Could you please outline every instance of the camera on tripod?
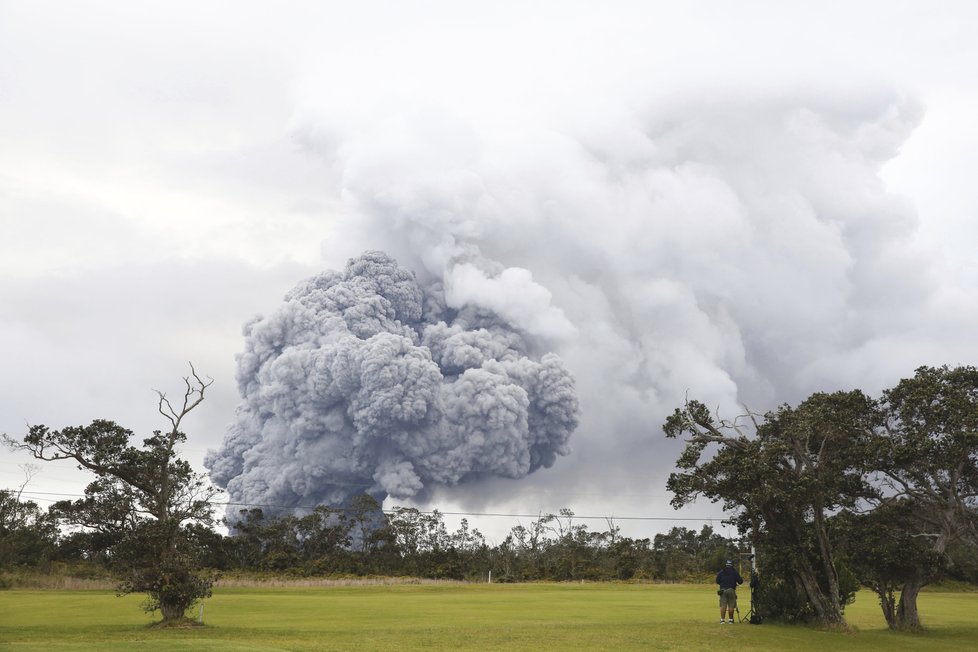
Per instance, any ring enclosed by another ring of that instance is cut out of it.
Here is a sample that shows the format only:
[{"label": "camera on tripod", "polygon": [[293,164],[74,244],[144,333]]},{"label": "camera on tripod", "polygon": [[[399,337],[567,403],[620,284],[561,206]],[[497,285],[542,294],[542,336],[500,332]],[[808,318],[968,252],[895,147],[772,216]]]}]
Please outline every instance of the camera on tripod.
[{"label": "camera on tripod", "polygon": [[750,609],[746,615],[741,618],[741,621],[746,620],[751,624],[762,624],[763,618],[759,612],[760,608],[760,594],[761,582],[756,562],[756,554],[752,544],[750,553],[742,554],[742,556],[747,558],[750,563]]}]

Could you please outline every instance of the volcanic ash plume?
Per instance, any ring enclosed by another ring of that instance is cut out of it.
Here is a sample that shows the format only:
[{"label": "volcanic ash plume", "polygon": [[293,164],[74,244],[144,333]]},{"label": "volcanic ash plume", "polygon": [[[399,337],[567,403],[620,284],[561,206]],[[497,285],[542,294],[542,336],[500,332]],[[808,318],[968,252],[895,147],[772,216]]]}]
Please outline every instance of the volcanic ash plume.
[{"label": "volcanic ash plume", "polygon": [[485,474],[519,479],[569,453],[568,440],[578,421],[579,408],[573,380],[558,357],[550,352],[535,359],[532,342],[494,312],[479,306],[448,307],[440,282],[424,288],[412,273],[381,252],[370,252],[349,261],[343,272],[326,272],[296,286],[276,313],[245,324],[246,348],[238,359],[237,379],[243,400],[220,450],[208,453],[205,463],[214,482],[229,491],[231,502],[283,508],[321,504],[340,505],[364,491],[379,499],[416,497],[435,485],[455,485]]}]

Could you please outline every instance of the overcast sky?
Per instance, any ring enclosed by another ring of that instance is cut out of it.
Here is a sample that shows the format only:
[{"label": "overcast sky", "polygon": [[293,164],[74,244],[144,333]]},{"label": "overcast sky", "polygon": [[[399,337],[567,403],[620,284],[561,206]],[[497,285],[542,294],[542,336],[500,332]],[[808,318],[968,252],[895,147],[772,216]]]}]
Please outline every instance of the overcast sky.
[{"label": "overcast sky", "polygon": [[[0,431],[22,437],[29,423],[60,427],[108,417],[142,434],[164,426],[152,389],[180,394],[188,360],[214,380],[207,400],[189,420],[186,455],[199,469],[205,450],[219,446],[240,398],[233,378],[245,320],[274,311],[295,283],[370,249],[384,249],[429,281],[454,273],[446,251],[464,247],[505,268],[528,271],[526,292],[477,297],[558,353],[576,378],[583,413],[569,456],[521,481],[489,481],[439,492],[428,506],[450,511],[551,512],[567,506],[584,515],[671,516],[664,482],[681,445],[663,439],[660,423],[688,392],[733,413],[742,402],[759,411],[821,391],[859,387],[873,394],[924,364],[976,364],[978,319],[978,49],[973,34],[978,8],[973,2],[357,2],[0,2]],[[79,493],[86,478],[65,464],[44,465],[28,490]],[[3,451],[0,460],[0,487],[19,487],[27,457]],[[685,510],[685,516],[717,516],[706,503]],[[654,531],[672,523],[638,522],[628,532]]]}]

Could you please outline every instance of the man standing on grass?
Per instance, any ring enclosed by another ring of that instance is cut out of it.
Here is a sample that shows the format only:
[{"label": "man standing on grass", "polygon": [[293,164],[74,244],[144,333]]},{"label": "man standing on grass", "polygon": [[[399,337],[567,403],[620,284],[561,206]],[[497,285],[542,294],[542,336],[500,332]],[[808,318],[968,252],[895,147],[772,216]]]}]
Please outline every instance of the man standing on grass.
[{"label": "man standing on grass", "polygon": [[727,614],[729,624],[735,624],[734,615],[737,605],[737,601],[736,586],[743,583],[743,579],[733,566],[732,561],[727,560],[725,566],[716,576],[716,582],[719,586],[720,624],[724,624],[725,611]]}]

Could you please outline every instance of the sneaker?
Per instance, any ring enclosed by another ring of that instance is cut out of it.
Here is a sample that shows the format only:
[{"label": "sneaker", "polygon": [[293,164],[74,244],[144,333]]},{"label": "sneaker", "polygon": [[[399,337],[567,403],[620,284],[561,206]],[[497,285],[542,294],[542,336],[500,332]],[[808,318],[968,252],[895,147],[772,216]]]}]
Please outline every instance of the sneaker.
[{"label": "sneaker", "polygon": [[723,624],[725,624],[725,622],[722,618],[720,621],[721,626]]},{"label": "sneaker", "polygon": [[729,624],[733,624],[735,623],[734,619],[729,619]]}]

